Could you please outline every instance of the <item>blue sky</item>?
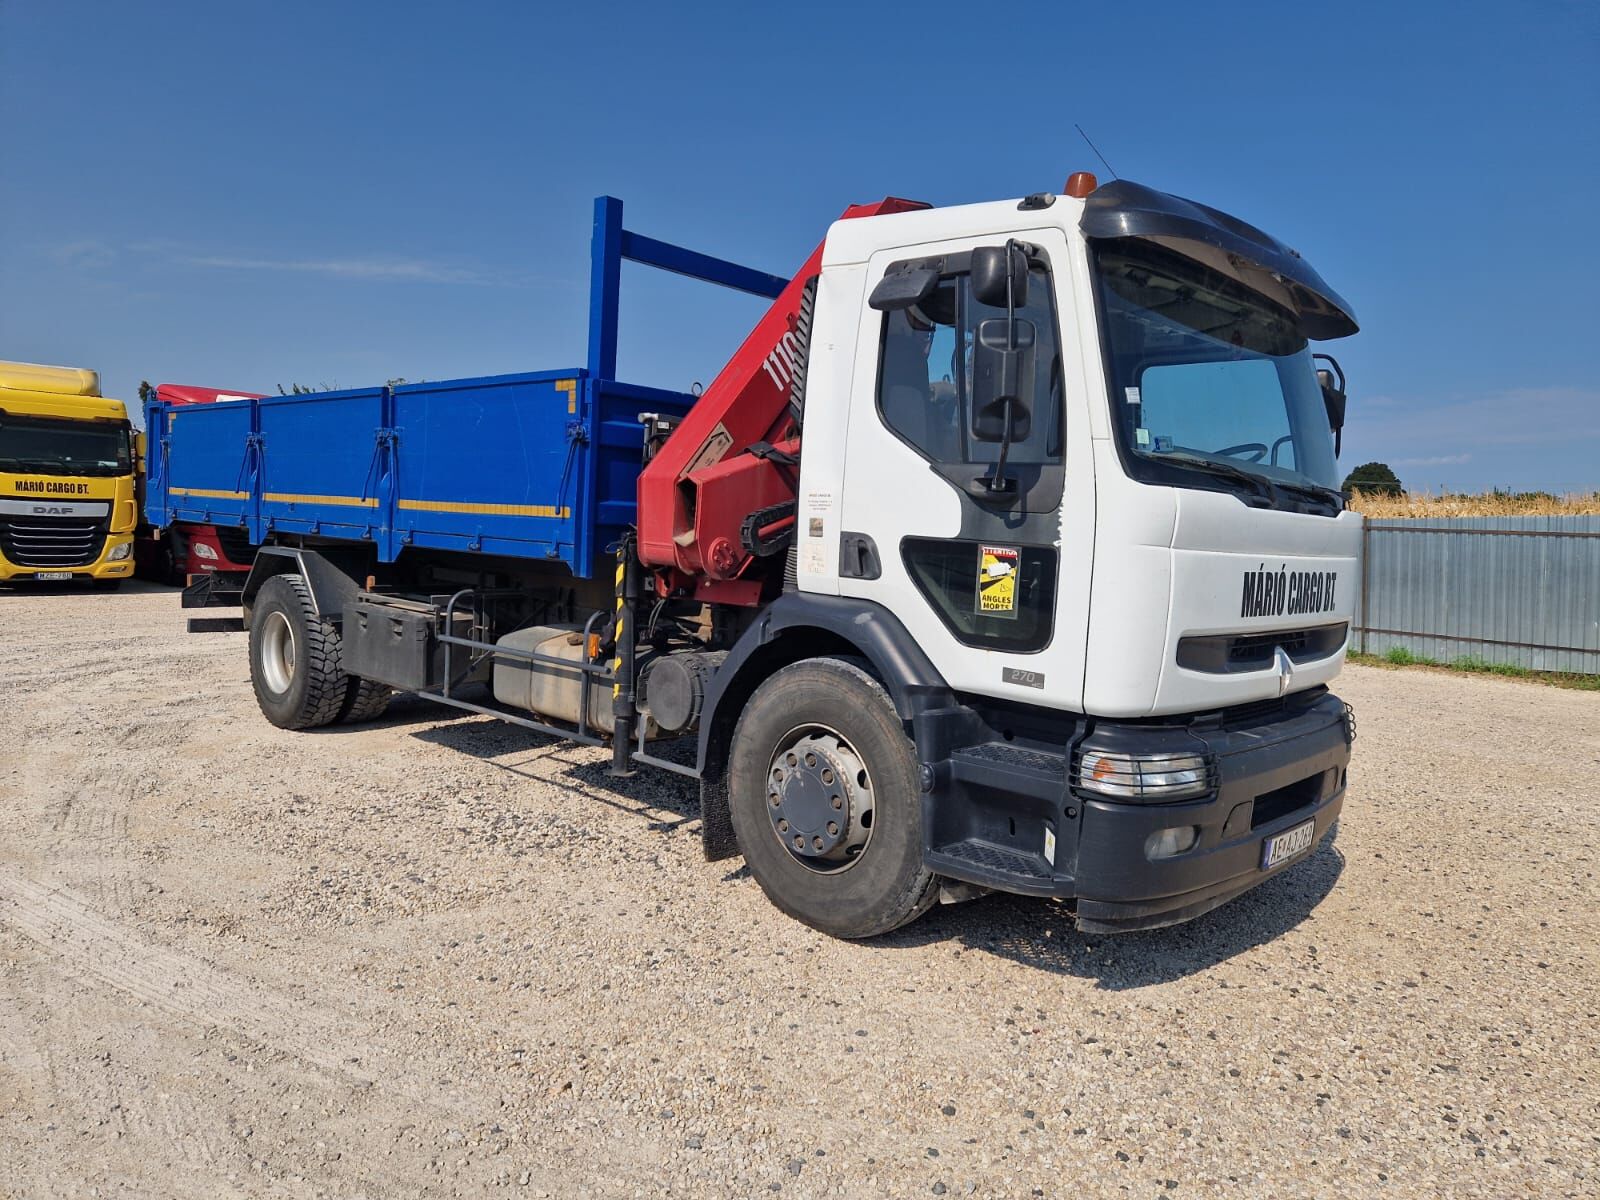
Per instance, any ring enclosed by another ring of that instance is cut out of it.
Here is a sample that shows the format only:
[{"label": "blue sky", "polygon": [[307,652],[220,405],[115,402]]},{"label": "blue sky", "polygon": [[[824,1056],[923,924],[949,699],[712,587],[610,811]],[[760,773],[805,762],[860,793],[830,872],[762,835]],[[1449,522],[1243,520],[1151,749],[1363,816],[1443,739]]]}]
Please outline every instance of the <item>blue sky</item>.
[{"label": "blue sky", "polygon": [[[1230,210],[1298,247],[1355,306],[1364,332],[1332,346],[1352,379],[1344,465],[1382,458],[1412,487],[1600,488],[1600,338],[1595,332],[1600,250],[1600,5],[1552,0],[1516,4],[1172,5],[728,5],[301,2],[145,4],[0,0],[0,357],[98,367],[108,393],[131,397],[141,378],[263,391],[293,382],[346,385],[572,366],[583,361],[591,200],[602,192],[624,197],[629,227],[783,274],[795,267],[846,203],[896,194],[949,204],[1059,189],[1070,170],[1100,167],[1072,127],[1081,122],[1120,174]],[[759,312],[761,303],[635,267],[625,271],[620,375],[672,387],[709,379]]]}]

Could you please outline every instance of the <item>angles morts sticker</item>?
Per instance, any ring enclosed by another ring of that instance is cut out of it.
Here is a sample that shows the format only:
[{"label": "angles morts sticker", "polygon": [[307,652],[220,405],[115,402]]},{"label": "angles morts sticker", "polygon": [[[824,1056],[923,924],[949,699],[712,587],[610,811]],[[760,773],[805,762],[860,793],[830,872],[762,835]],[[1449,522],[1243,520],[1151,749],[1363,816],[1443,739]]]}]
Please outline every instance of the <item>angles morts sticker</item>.
[{"label": "angles morts sticker", "polygon": [[980,616],[1012,618],[1017,617],[1017,573],[1020,561],[1020,547],[980,545],[976,602],[976,614]]}]

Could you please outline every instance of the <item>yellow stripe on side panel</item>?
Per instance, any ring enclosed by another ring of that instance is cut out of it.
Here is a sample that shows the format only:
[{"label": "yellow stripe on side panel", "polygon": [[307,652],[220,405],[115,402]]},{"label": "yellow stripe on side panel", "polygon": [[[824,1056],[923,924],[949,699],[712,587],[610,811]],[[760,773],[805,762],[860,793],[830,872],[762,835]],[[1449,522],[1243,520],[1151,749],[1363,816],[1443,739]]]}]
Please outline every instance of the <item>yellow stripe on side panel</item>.
[{"label": "yellow stripe on side panel", "polygon": [[569,414],[575,414],[577,410],[576,394],[577,384],[577,379],[559,380],[554,385],[556,391],[566,393]]},{"label": "yellow stripe on side panel", "polygon": [[373,508],[378,507],[378,501],[376,497],[368,498],[345,496],[272,493],[263,493],[262,499],[270,502],[313,504]]},{"label": "yellow stripe on side panel", "polygon": [[168,494],[204,498],[248,499],[248,493],[235,491],[175,487],[169,487]]},{"label": "yellow stripe on side panel", "polygon": [[570,509],[564,506],[558,509],[554,506],[448,502],[402,499],[397,502],[398,508],[407,510],[452,513],[543,517],[564,519],[570,516]]}]

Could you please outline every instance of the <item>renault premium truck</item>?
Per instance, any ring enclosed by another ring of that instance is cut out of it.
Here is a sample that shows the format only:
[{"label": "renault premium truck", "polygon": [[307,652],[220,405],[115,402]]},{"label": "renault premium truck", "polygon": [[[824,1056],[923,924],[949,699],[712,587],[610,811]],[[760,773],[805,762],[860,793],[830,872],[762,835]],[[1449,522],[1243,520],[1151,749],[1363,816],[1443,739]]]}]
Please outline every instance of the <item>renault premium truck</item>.
[{"label": "renault premium truck", "polygon": [[93,370],[0,361],[0,583],[67,582],[83,579],[103,588],[115,588],[133,572],[133,533],[138,522],[131,426],[123,402],[100,396],[99,374]]},{"label": "renault premium truck", "polygon": [[[150,520],[238,525],[259,548],[241,596],[254,692],[268,721],[291,730],[374,717],[395,688],[610,751],[613,774],[662,769],[697,781],[707,857],[742,856],[771,901],[793,917],[839,937],[870,937],[909,922],[937,901],[997,891],[1063,899],[1086,931],[1141,929],[1194,918],[1305,859],[1336,820],[1345,794],[1354,718],[1328,686],[1342,666],[1357,580],[1360,518],[1346,509],[1335,458],[1345,408],[1343,374],[1312,345],[1357,331],[1350,307],[1298,253],[1241,219],[1141,185],[1078,174],[1057,194],[942,208],[896,199],[848,208],[793,277],[775,277],[624,229],[620,201],[596,201],[588,351],[584,363],[545,372],[151,410]],[[702,395],[648,388],[616,379],[618,292],[625,259],[771,298],[771,306]]]}]

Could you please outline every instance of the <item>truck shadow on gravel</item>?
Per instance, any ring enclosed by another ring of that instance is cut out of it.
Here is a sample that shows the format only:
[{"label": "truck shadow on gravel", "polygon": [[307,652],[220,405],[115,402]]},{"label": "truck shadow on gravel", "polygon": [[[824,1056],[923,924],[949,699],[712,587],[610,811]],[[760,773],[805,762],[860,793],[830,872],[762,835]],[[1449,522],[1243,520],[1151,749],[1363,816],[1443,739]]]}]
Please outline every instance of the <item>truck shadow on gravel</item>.
[{"label": "truck shadow on gravel", "polygon": [[[1345,867],[1335,828],[1308,858],[1253,890],[1192,921],[1161,929],[1112,935],[1078,932],[1070,909],[1058,902],[996,893],[958,905],[938,906],[910,926],[864,943],[889,953],[937,944],[960,944],[960,952],[992,955],[1037,970],[1093,981],[1097,988],[1122,991],[1166,983],[1194,975],[1283,935],[1306,919],[1333,889]],[[419,740],[467,755],[533,782],[572,786],[589,798],[645,819],[651,832],[667,832],[699,819],[698,793],[694,782],[647,768],[627,780],[608,776],[609,754],[463,712],[460,720],[439,724],[442,708],[427,701],[398,697],[386,722],[429,720],[429,727],[412,732]],[[748,868],[731,859],[726,881],[748,877]]]},{"label": "truck shadow on gravel", "polygon": [[[423,699],[402,708],[398,697],[392,711],[397,719],[424,718],[435,724],[413,732],[416,739],[479,759],[500,770],[534,782],[577,787],[585,797],[632,814],[650,818],[651,831],[667,831],[699,819],[698,787],[693,781],[643,766],[633,778],[617,779],[609,775],[610,753],[466,712],[460,713],[464,720],[437,724],[441,712],[451,711]],[[652,746],[652,753],[676,757],[672,749]]]},{"label": "truck shadow on gravel", "polygon": [[85,578],[68,582],[40,582],[28,580],[0,583],[0,596],[79,596],[113,600],[124,597],[167,593],[176,594],[180,589],[174,586],[138,578],[127,578],[116,588],[98,588]]},{"label": "truck shadow on gravel", "polygon": [[[1345,866],[1345,857],[1335,844],[1336,828],[1307,859],[1253,890],[1192,921],[1160,929],[1107,935],[1077,931],[1071,911],[1062,903],[996,893],[966,904],[938,907],[916,923],[878,940],[885,948],[908,948],[952,940],[963,943],[963,953],[984,952],[1033,968],[1093,981],[1099,989],[1122,991],[1166,983],[1194,975],[1283,935],[1306,919],[1334,888]],[[1306,950],[1314,958],[1315,945]]]}]

